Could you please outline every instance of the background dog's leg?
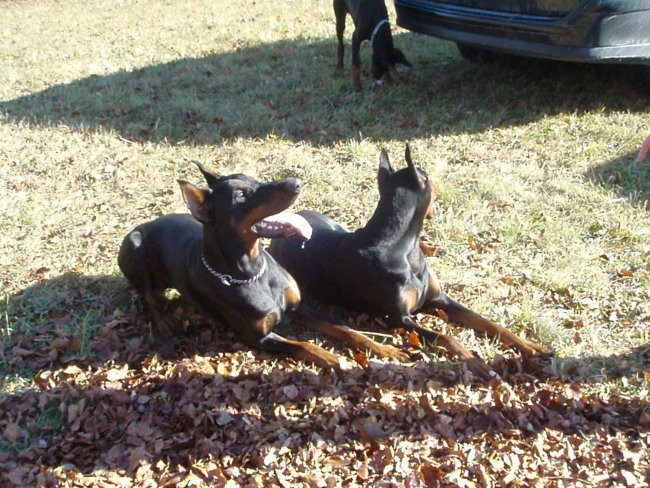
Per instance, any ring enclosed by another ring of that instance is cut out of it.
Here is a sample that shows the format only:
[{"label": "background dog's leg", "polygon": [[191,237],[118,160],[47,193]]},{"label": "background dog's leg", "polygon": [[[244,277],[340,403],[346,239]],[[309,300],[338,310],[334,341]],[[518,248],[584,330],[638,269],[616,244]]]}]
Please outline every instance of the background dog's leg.
[{"label": "background dog's leg", "polygon": [[306,304],[302,303],[294,314],[296,320],[302,325],[351,345],[357,349],[363,351],[371,351],[379,356],[393,358],[402,361],[409,361],[409,355],[403,351],[391,345],[383,345],[371,339],[360,332],[342,324],[336,324],[330,316]]},{"label": "background dog's leg", "polygon": [[344,62],[344,47],[343,36],[345,27],[347,11],[347,7],[344,0],[334,0],[333,4],[336,22],[336,32],[338,41],[337,58],[336,68],[339,69],[343,68]]},{"label": "background dog's leg", "polygon": [[360,47],[361,42],[359,38],[358,32],[355,30],[352,37],[352,66],[353,82],[357,90],[361,90],[361,80],[360,82],[361,72]]}]

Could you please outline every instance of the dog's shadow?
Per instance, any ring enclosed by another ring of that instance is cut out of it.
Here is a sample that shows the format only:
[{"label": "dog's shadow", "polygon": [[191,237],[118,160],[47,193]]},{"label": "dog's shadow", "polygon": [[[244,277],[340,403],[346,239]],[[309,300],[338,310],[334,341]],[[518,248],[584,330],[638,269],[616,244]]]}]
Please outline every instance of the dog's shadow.
[{"label": "dog's shadow", "polygon": [[[55,277],[41,277],[32,285],[8,297],[6,303],[0,304],[0,313],[6,317],[7,329],[2,345],[0,365],[1,376],[18,383],[30,382],[39,371],[64,369],[71,365],[83,368],[97,369],[127,365],[131,368],[139,368],[155,356],[167,361],[179,361],[197,356],[210,357],[250,349],[238,342],[236,335],[223,324],[201,317],[171,292],[165,311],[183,326],[184,334],[166,341],[160,339],[145,306],[123,277],[108,275],[88,276],[72,272]],[[425,367],[430,377],[446,384],[467,380],[466,370],[461,365],[443,361],[439,364],[430,360],[433,364]],[[277,326],[276,331],[282,335],[307,341],[322,340],[314,332],[297,326],[290,318]],[[385,375],[377,366],[377,362],[371,360],[366,380],[381,382]],[[280,357],[267,352],[251,351],[258,361],[273,361],[281,359],[293,364],[293,359]],[[331,342],[337,353],[347,357],[352,368],[356,365],[349,347],[337,342]],[[402,374],[410,368],[406,365],[392,364],[385,366],[396,374]]]},{"label": "dog's shadow", "polygon": [[[200,58],[191,58],[105,75],[94,75],[0,103],[0,111],[8,120],[50,126],[63,125],[81,130],[109,130],[128,140],[182,142],[209,144],[239,137],[264,137],[271,135],[318,144],[331,144],[361,132],[367,138],[403,140],[445,133],[479,132],[489,128],[524,125],[548,115],[596,110],[640,112],[647,110],[650,94],[640,87],[634,68],[579,65],[530,60],[522,60],[476,65],[462,59],[451,43],[411,33],[398,33],[395,44],[413,61],[414,68],[401,73],[402,82],[392,86],[376,86],[368,74],[363,77],[364,88],[358,93],[353,90],[347,57],[345,69],[334,72],[336,40],[286,40],[244,48]],[[362,51],[366,66],[370,51],[367,44]]]},{"label": "dog's shadow", "polygon": [[84,367],[100,368],[107,364],[119,366],[126,364],[135,369],[155,355],[168,359],[177,359],[194,355],[233,351],[239,349],[233,334],[223,327],[216,328],[184,306],[182,301],[171,295],[165,310],[183,324],[187,334],[170,341],[160,340],[142,303],[123,277],[108,275],[86,276],[72,271],[56,277],[34,276],[37,280],[34,284],[8,297],[6,303],[0,305],[0,312],[6,317],[7,331],[3,345],[1,369],[5,377],[12,376],[18,381],[29,380],[39,370],[64,368],[68,365]]}]

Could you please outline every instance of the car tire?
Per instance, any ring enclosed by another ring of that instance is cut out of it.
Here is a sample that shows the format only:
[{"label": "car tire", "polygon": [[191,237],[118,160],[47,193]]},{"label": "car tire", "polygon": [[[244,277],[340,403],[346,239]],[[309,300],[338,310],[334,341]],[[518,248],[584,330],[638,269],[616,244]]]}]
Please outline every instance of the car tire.
[{"label": "car tire", "polygon": [[459,42],[457,42],[456,45],[462,57],[471,62],[477,63],[480,62],[492,62],[498,60],[498,55],[492,51],[482,48]]},{"label": "car tire", "polygon": [[643,65],[638,67],[638,76],[641,81],[641,85],[646,91],[650,90],[650,65]]}]

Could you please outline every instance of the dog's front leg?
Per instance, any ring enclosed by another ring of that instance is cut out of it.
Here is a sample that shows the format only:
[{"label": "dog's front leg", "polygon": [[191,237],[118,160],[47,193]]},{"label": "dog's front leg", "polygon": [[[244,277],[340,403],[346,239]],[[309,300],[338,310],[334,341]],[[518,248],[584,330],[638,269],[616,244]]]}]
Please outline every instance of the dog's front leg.
[{"label": "dog's front leg", "polygon": [[408,316],[395,319],[390,319],[389,325],[395,328],[400,327],[406,330],[415,332],[423,338],[430,344],[440,346],[452,355],[457,357],[467,365],[468,369],[483,379],[488,380],[492,378],[493,373],[489,366],[481,359],[477,357],[464,347],[459,341],[452,337],[436,331],[430,330],[418,325]]},{"label": "dog's front leg", "polygon": [[432,300],[424,305],[428,308],[434,308],[442,310],[447,316],[449,321],[462,326],[471,328],[478,332],[484,333],[489,337],[498,339],[503,345],[514,347],[526,356],[544,355],[549,354],[549,350],[545,347],[534,343],[526,339],[520,337],[513,332],[484,317],[461,304],[451,298],[443,292],[441,296],[436,300]]},{"label": "dog's front leg", "polygon": [[266,351],[285,354],[294,358],[312,363],[325,369],[330,369],[339,372],[342,370],[337,356],[316,345],[306,342],[287,339],[274,333],[270,333],[258,342],[258,348]]},{"label": "dog's front leg", "polygon": [[357,90],[361,90],[361,71],[360,48],[361,41],[357,30],[355,28],[352,38],[352,72],[353,82]]},{"label": "dog's front leg", "polygon": [[343,68],[344,58],[344,45],[343,36],[345,27],[347,11],[347,7],[344,0],[334,0],[333,4],[336,22],[336,31],[338,43],[337,54],[337,61],[336,68],[339,69]]},{"label": "dog's front leg", "polygon": [[543,346],[534,343],[520,337],[511,331],[480,315],[451,298],[442,288],[436,276],[430,272],[426,300],[422,310],[438,309],[443,311],[451,322],[465,327],[469,327],[492,338],[496,338],[503,344],[517,348],[522,353],[529,356],[549,354],[549,350]]},{"label": "dog's front leg", "polygon": [[308,305],[303,302],[294,314],[297,321],[302,325],[351,345],[361,351],[370,351],[379,356],[396,359],[403,362],[410,361],[409,355],[403,351],[391,345],[387,345],[381,344],[371,339],[362,333],[342,324],[335,323],[333,319],[326,314]]}]

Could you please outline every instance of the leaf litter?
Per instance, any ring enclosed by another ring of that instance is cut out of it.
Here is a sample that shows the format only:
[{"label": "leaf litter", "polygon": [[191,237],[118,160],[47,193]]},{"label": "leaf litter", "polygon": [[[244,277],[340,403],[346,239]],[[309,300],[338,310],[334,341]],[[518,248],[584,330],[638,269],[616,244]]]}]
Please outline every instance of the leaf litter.
[{"label": "leaf litter", "polygon": [[[251,351],[236,342],[231,334],[215,326],[191,325],[188,335],[163,345],[149,339],[141,318],[116,309],[109,312],[89,346],[89,354],[81,355],[79,344],[60,329],[44,351],[33,338],[40,334],[32,330],[32,339],[15,334],[11,338],[17,366],[24,361],[46,361],[52,366],[34,375],[32,388],[0,398],[0,476],[3,486],[228,486],[294,486],[317,487],[354,486],[418,487],[541,486],[641,486],[649,481],[648,442],[650,423],[647,389],[630,396],[621,391],[608,393],[563,379],[548,360],[524,360],[507,350],[496,356],[491,365],[501,376],[487,383],[475,380],[467,369],[442,358],[424,356],[408,364],[380,360],[360,351],[348,351],[351,367],[340,376],[288,359]],[[399,334],[393,338],[412,350],[420,347],[418,336]]]}]

